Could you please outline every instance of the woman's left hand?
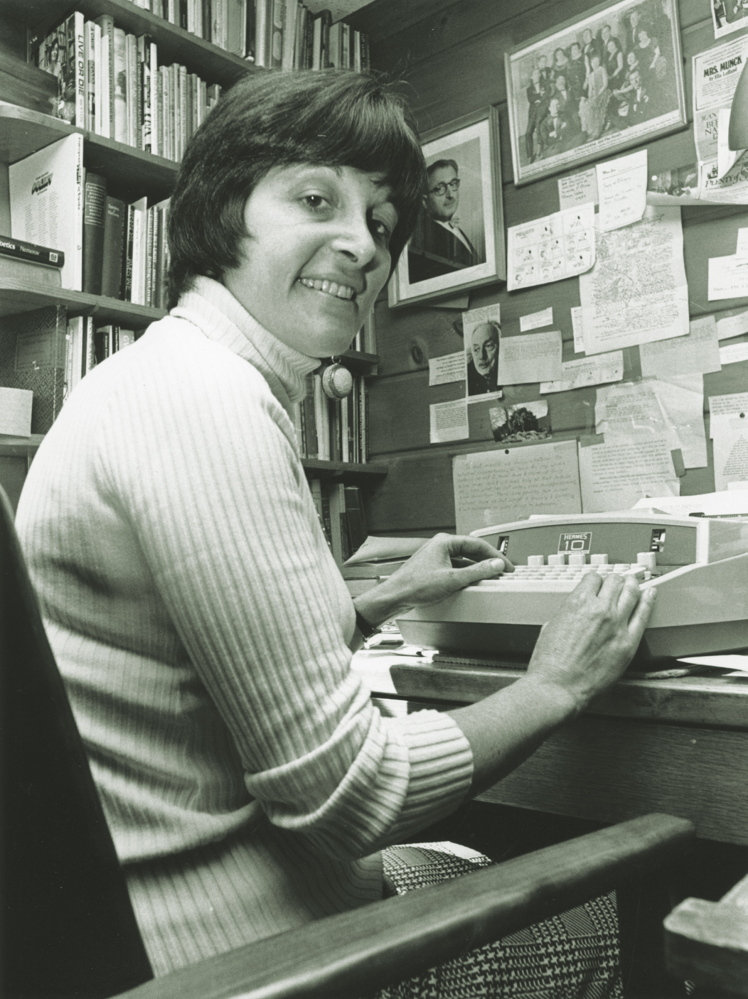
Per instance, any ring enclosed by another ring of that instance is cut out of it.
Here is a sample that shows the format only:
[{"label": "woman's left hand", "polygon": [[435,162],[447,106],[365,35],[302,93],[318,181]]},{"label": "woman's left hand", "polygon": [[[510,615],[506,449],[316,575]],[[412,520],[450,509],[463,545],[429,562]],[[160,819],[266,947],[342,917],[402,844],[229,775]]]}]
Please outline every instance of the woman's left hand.
[{"label": "woman's left hand", "polygon": [[376,625],[414,606],[434,603],[446,598],[470,584],[484,579],[495,578],[505,572],[514,572],[514,565],[494,547],[480,538],[440,533],[433,537],[393,574],[388,578],[356,598],[355,603],[357,609],[366,620]]}]

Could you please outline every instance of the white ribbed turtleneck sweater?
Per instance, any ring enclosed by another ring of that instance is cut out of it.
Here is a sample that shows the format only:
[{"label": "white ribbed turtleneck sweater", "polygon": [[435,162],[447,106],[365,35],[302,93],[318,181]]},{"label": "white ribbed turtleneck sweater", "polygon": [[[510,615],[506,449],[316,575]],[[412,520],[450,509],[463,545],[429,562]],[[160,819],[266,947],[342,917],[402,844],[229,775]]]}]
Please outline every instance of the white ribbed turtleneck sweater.
[{"label": "white ribbed turtleneck sweater", "polygon": [[222,285],[202,277],[171,314],[86,376],[64,406],[31,466],[16,520],[51,642],[77,718],[155,974],[382,896],[380,847],[408,835],[451,810],[468,791],[473,768],[469,743],[449,715],[428,711],[397,719],[382,717],[351,670],[347,641],[355,628],[352,602],[323,537],[300,459],[289,407],[303,395],[305,375],[319,363],[285,346],[257,324]]}]

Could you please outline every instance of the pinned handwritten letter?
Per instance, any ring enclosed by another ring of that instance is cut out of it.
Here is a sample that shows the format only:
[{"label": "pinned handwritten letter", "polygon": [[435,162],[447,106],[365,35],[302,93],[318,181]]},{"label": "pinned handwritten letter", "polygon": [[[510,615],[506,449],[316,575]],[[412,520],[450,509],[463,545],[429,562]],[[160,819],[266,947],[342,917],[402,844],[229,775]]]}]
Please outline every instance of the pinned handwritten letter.
[{"label": "pinned handwritten letter", "polygon": [[466,533],[481,528],[527,518],[533,513],[560,514],[581,512],[576,440],[556,443],[538,444],[456,456],[453,460],[453,477],[457,533]]},{"label": "pinned handwritten letter", "polygon": [[599,194],[599,210],[597,218],[597,229],[607,231],[619,228],[641,220],[646,208],[647,176],[647,148],[628,155],[596,165],[597,183]]},{"label": "pinned handwritten letter", "polygon": [[597,262],[592,272],[579,276],[580,296],[583,313],[583,334],[586,354],[592,354],[684,335],[689,331],[688,291],[683,256],[683,237],[679,207],[660,207],[648,206],[642,221],[610,232],[597,232],[598,248]]},{"label": "pinned handwritten letter", "polygon": [[665,495],[679,496],[679,483],[673,463],[668,440],[661,437],[629,443],[624,442],[608,443],[579,448],[579,459],[583,512],[588,513],[610,512],[629,509],[642,497]]}]

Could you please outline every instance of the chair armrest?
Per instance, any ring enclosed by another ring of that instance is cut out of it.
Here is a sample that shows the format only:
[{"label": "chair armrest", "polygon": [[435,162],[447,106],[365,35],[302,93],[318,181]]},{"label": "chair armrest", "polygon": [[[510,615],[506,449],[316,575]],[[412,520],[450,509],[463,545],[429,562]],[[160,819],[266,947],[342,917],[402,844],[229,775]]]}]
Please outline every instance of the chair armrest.
[{"label": "chair armrest", "polygon": [[709,990],[709,995],[748,997],[748,876],[736,884],[718,903],[695,898],[687,898],[671,912],[664,921],[666,964],[669,972]]},{"label": "chair armrest", "polygon": [[366,995],[584,901],[612,888],[620,878],[665,862],[695,834],[690,821],[653,813],[424,889],[315,922],[198,963],[124,993],[120,999],[276,999],[330,999]]}]

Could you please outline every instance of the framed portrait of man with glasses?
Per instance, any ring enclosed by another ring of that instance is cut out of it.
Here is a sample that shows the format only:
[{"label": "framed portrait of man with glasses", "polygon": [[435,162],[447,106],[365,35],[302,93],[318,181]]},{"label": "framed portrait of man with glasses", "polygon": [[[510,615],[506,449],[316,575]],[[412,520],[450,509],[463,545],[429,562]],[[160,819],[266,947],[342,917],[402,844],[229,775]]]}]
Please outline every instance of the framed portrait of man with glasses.
[{"label": "framed portrait of man with glasses", "polygon": [[390,280],[389,301],[392,307],[460,293],[467,289],[506,279],[497,109],[492,107],[453,122],[424,136],[424,153],[427,169],[421,209],[416,229]]}]

